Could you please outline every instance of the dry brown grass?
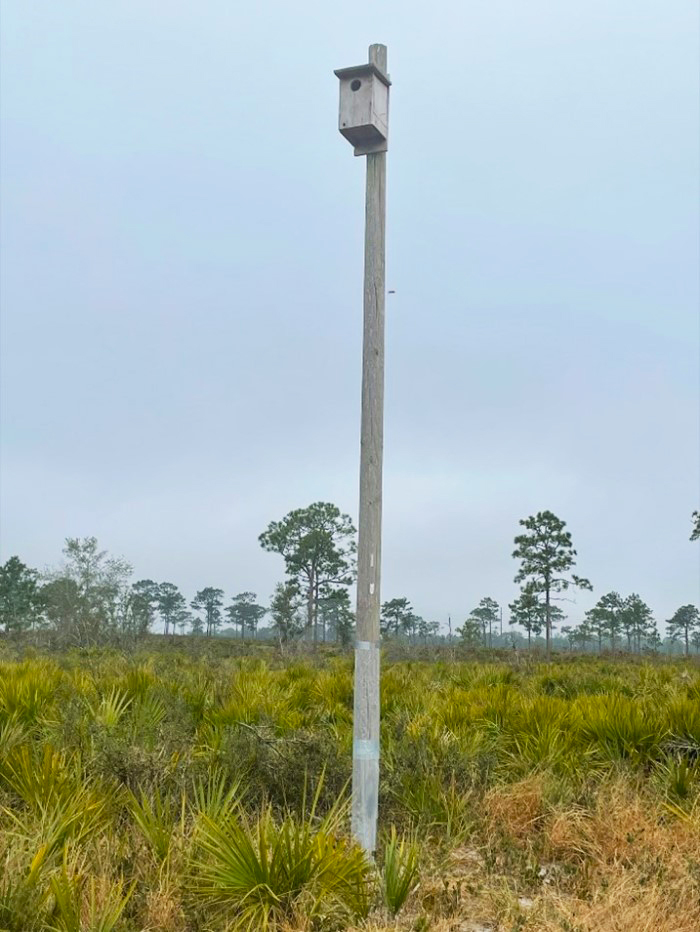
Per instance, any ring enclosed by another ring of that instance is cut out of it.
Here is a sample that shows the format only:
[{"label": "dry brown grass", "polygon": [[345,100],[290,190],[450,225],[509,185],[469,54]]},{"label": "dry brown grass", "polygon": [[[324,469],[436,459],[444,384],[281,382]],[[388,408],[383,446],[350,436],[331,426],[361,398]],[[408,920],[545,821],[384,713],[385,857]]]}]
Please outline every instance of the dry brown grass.
[{"label": "dry brown grass", "polygon": [[[438,932],[660,932],[698,932],[700,928],[700,818],[693,816],[684,821],[671,815],[660,800],[639,789],[622,777],[601,786],[591,809],[547,805],[545,782],[535,777],[514,785],[490,790],[484,800],[483,835],[455,848],[446,859],[425,872],[420,887],[399,919],[391,921],[378,916],[356,927],[363,932],[404,932],[418,928]],[[519,876],[494,853],[509,844],[520,850],[522,864],[529,868]]]},{"label": "dry brown grass", "polygon": [[540,932],[562,932],[567,929],[573,932],[696,932],[700,927],[700,906],[698,902],[697,889],[685,883],[667,883],[660,877],[653,885],[643,886],[638,875],[626,873],[611,879],[609,886],[596,892],[591,901],[562,897],[552,893],[544,905],[551,916],[536,925],[522,927]]},{"label": "dry brown grass", "polygon": [[147,894],[144,911],[144,923],[149,932],[186,932],[187,924],[178,893],[164,885],[159,888],[151,891]]},{"label": "dry brown grass", "polygon": [[541,825],[544,815],[545,789],[543,779],[538,776],[532,776],[518,782],[505,786],[498,786],[487,792],[484,798],[484,812],[488,826],[514,839],[522,840],[531,836]]},{"label": "dry brown grass", "polygon": [[[660,802],[638,791],[626,781],[618,780],[602,789],[591,812],[579,810],[555,812],[544,833],[551,860],[576,867],[575,880],[579,888],[577,898],[556,889],[549,894],[549,904],[556,914],[583,932],[623,930],[631,932],[697,932],[700,928],[700,822],[696,819],[681,820],[670,815]],[[542,926],[543,930],[563,929],[560,918]]]},{"label": "dry brown grass", "polygon": [[697,817],[675,818],[659,799],[639,790],[626,781],[620,779],[603,786],[596,797],[595,805],[591,810],[575,809],[555,811],[550,814],[544,833],[550,857],[558,861],[594,865],[603,875],[613,871],[642,868],[648,872],[661,865],[666,869],[685,872],[690,861],[700,864],[700,821]]}]

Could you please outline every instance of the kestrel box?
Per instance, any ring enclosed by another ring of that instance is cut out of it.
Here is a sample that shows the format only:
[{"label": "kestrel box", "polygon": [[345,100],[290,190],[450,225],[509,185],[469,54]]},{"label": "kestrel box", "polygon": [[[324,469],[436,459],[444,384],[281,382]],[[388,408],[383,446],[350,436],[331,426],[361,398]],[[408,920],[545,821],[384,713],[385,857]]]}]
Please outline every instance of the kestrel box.
[{"label": "kestrel box", "polygon": [[390,79],[375,65],[371,63],[334,71],[340,82],[339,131],[355,148],[355,155],[364,155],[369,153],[386,151],[388,147],[388,116]]}]

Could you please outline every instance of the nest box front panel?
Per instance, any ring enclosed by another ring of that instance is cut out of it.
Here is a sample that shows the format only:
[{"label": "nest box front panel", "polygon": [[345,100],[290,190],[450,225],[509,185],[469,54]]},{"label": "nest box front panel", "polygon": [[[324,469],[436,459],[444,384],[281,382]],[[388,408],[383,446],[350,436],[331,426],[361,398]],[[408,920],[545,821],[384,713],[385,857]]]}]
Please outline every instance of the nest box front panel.
[{"label": "nest box front panel", "polygon": [[340,100],[339,129],[342,135],[356,147],[377,146],[386,141],[387,129],[388,88],[372,74],[341,80]]}]

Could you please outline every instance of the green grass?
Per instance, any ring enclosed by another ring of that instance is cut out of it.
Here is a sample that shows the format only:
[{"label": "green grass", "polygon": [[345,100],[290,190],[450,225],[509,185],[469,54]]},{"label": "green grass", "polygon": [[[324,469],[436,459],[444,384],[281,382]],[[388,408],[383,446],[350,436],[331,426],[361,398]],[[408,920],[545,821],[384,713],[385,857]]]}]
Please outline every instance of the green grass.
[{"label": "green grass", "polygon": [[[505,916],[502,928],[539,928],[518,914],[516,891],[544,890],[540,865],[561,858],[558,893],[590,902],[616,885],[595,872],[608,842],[601,835],[584,850],[583,842],[561,839],[566,819],[588,832],[604,799],[615,798],[657,820],[660,832],[700,828],[700,669],[687,663],[568,657],[547,664],[531,657],[384,661],[382,680],[382,764],[379,869],[349,839],[346,804],[352,745],[352,658],[329,651],[290,660],[265,647],[250,653],[198,645],[192,654],[168,645],[129,656],[109,649],[14,658],[0,652],[0,928],[28,932],[81,929],[214,932],[219,929],[315,930],[366,927],[417,928],[465,914],[494,883],[493,914]],[[447,882],[455,857],[479,866],[481,880]],[[686,854],[688,896],[699,894],[694,856]],[[669,876],[666,855],[643,876]]]}]

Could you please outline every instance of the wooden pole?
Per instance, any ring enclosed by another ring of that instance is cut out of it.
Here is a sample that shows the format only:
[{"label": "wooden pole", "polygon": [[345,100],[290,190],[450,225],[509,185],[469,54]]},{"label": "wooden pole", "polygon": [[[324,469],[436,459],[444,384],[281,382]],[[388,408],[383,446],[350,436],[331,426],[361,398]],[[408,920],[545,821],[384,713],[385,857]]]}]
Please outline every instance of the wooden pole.
[{"label": "wooden pole", "polygon": [[[378,808],[380,718],[379,690],[380,594],[382,491],[384,383],[385,257],[385,208],[386,152],[373,152],[366,155],[366,191],[361,441],[357,597],[354,699],[352,810],[352,833],[366,852],[371,853],[375,851]],[[377,44],[369,47],[369,62],[387,74],[387,48]]]}]

